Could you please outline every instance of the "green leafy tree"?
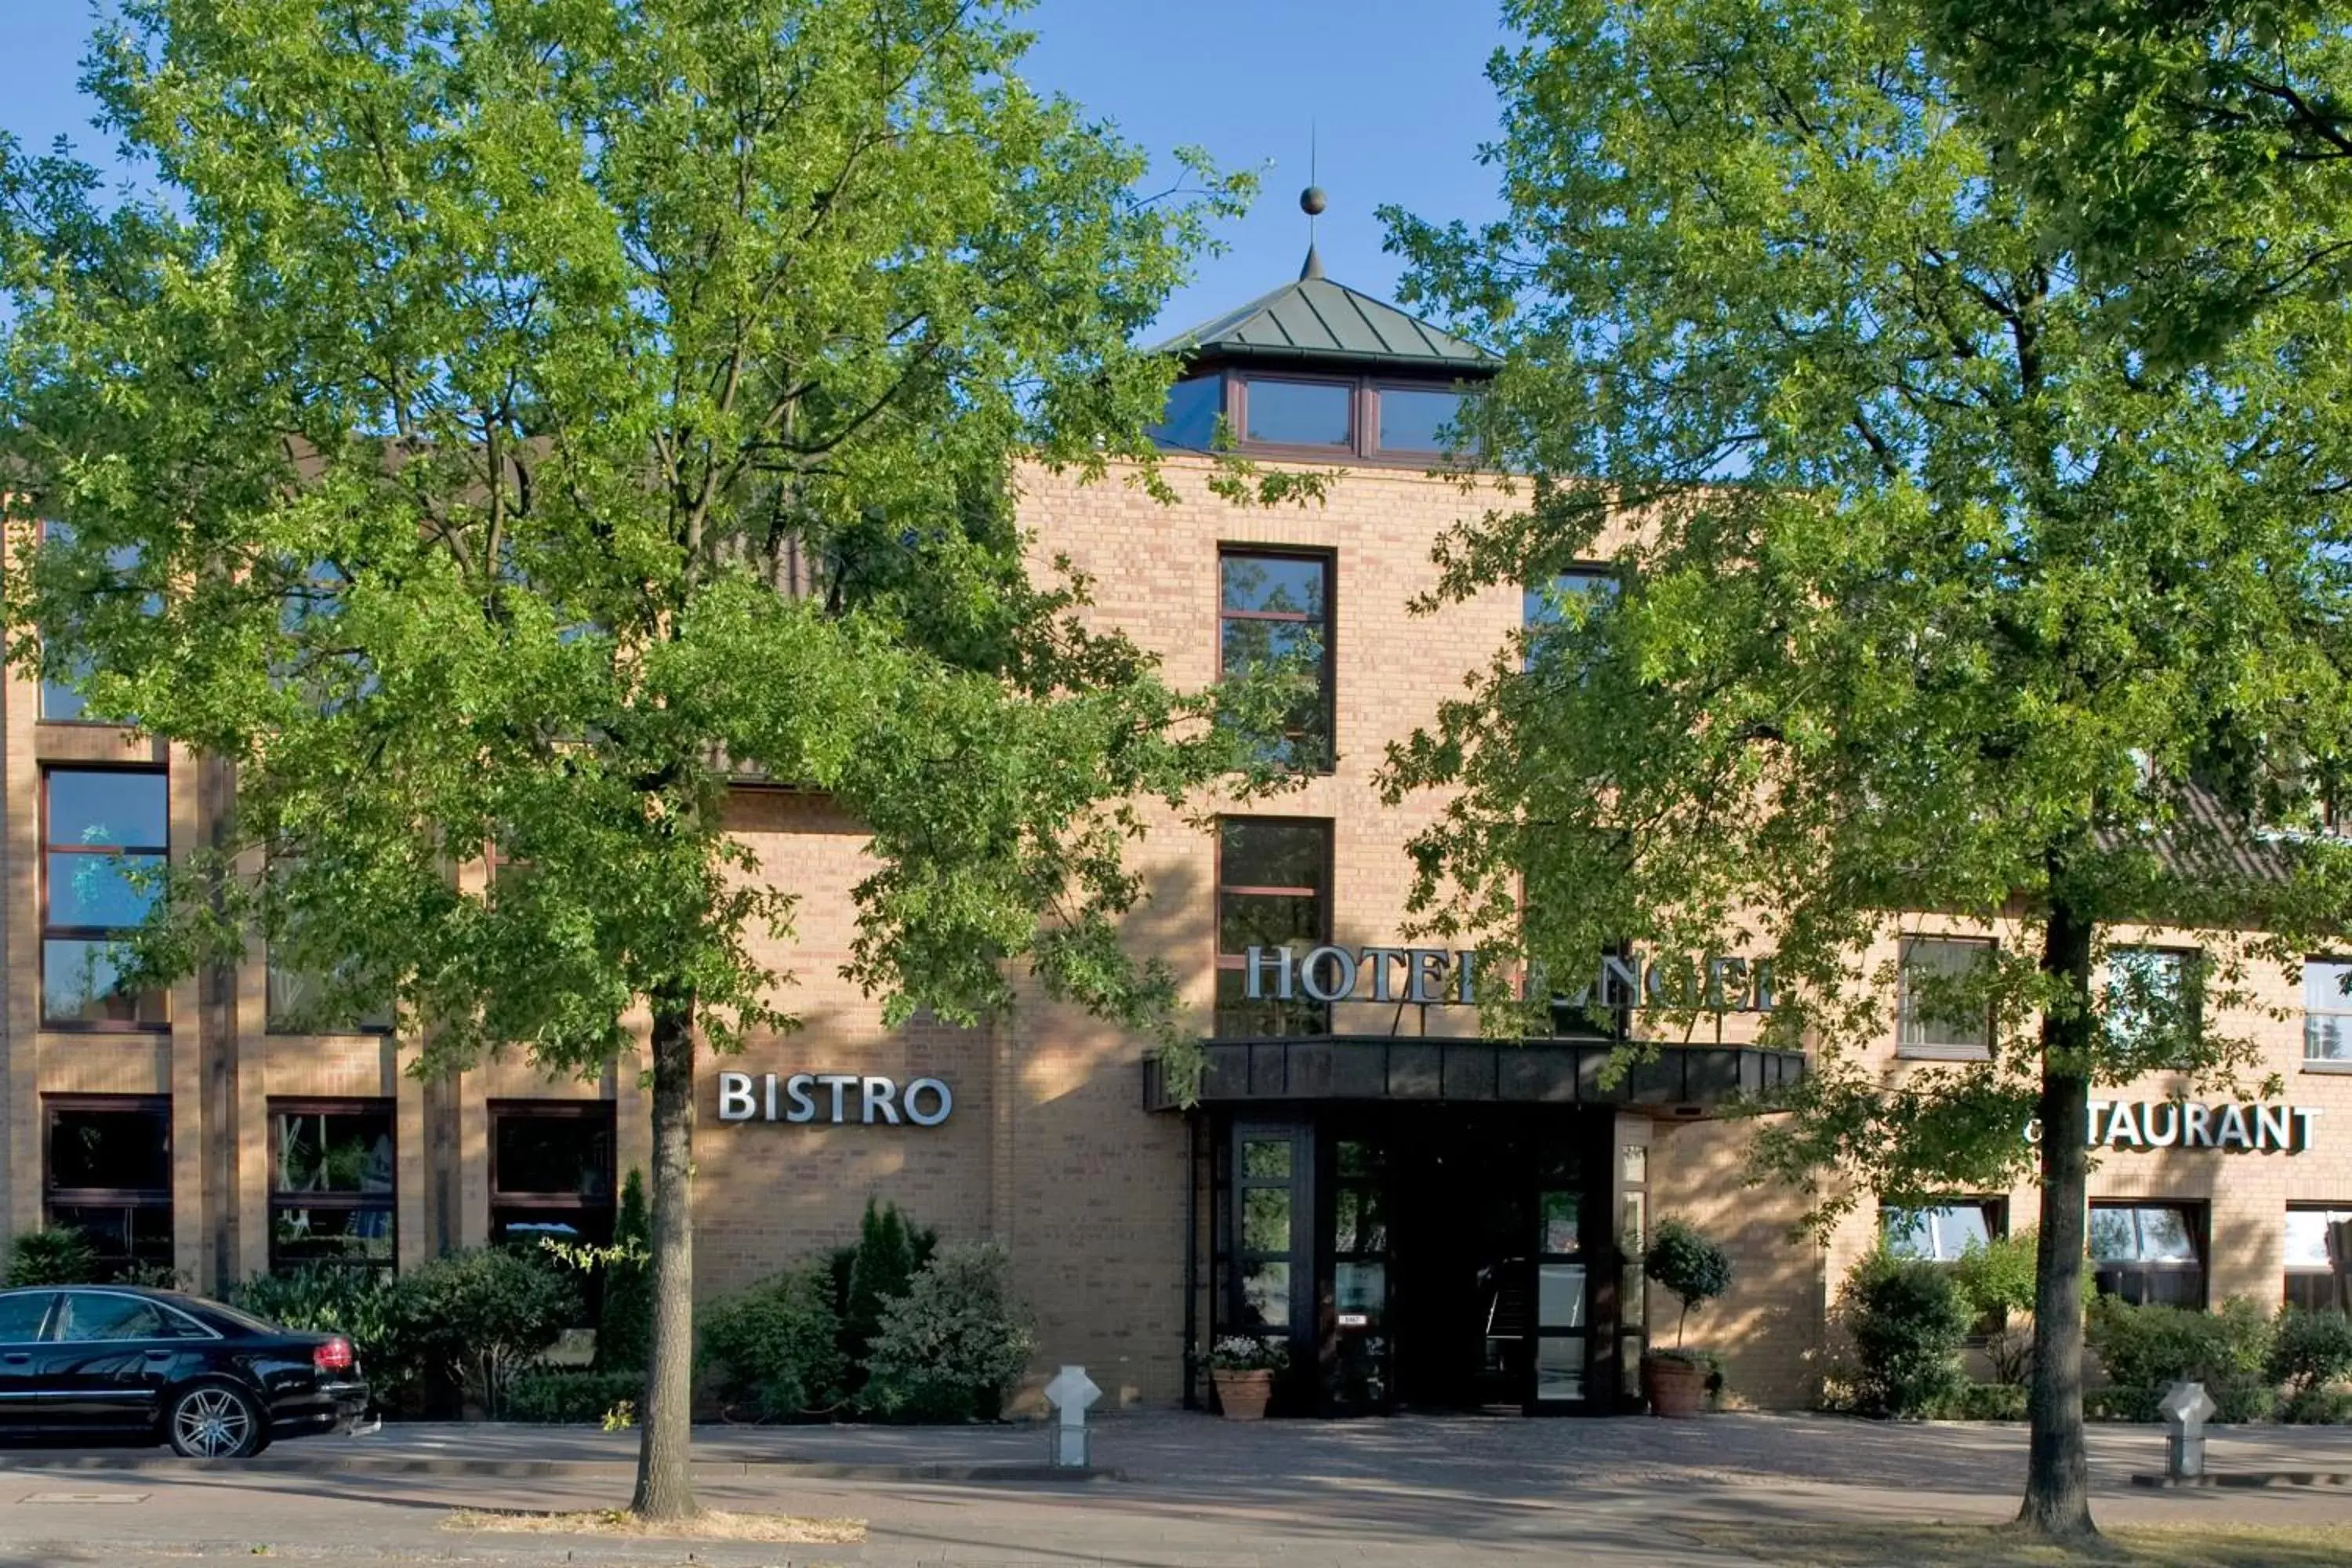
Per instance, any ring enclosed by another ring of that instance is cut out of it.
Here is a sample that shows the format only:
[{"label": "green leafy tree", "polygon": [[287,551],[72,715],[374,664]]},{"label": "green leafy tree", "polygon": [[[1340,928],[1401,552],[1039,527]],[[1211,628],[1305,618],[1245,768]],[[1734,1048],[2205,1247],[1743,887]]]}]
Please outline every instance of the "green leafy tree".
[{"label": "green leafy tree", "polygon": [[[2032,183],[2012,176],[1934,67],[1908,14],[1848,0],[1515,0],[1505,14],[1524,40],[1496,57],[1507,216],[1481,231],[1391,217],[1414,294],[1507,353],[1475,432],[1516,482],[1516,497],[1461,524],[1441,545],[1439,601],[1609,558],[1621,588],[1531,632],[1391,760],[1391,787],[1459,792],[1414,848],[1428,924],[1555,975],[1591,973],[1594,953],[1628,940],[1668,953],[1774,950],[1778,1002],[1766,1039],[1811,1055],[1805,1085],[1757,1140],[1762,1167],[1796,1184],[1824,1226],[1870,1191],[1906,1207],[1953,1190],[2000,1190],[2035,1168],[2042,1186],[2024,1527],[2055,1538],[2092,1534],[2081,1416],[2087,1105],[2094,1088],[2173,1068],[2216,1087],[2256,1075],[2254,1045],[2220,1027],[2254,1006],[2250,964],[2287,964],[2339,925],[2348,882],[2341,851],[2307,829],[2352,742],[2344,678],[2345,528],[2299,366],[2340,360],[2338,313],[2308,300],[2251,317],[2213,363],[2187,367],[2140,353],[2129,310],[2083,277]],[[1886,1068],[1895,965],[1873,959],[1905,911],[1927,910],[2018,933],[1922,1003],[1990,1021],[1984,1060]],[[2175,996],[2104,980],[2116,929],[2145,921],[2192,931],[2205,960]],[[1653,1040],[1706,1022],[1704,996],[1644,1016]]]},{"label": "green leafy tree", "polygon": [[[233,765],[236,811],[213,845],[182,857],[136,949],[131,982],[240,955],[256,934],[318,984],[321,1016],[394,1008],[426,1073],[518,1047],[544,1070],[593,1076],[618,1058],[646,1062],[651,1098],[651,1335],[635,1510],[660,1518],[694,1510],[688,1457],[695,1057],[791,1024],[767,943],[787,933],[795,898],[728,828],[741,787],[826,791],[864,826],[874,858],[848,972],[899,1022],[917,1007],[968,1021],[1008,1005],[1022,976],[1134,1028],[1169,1029],[1171,976],[1124,955],[1114,929],[1138,891],[1120,858],[1139,794],[1174,802],[1237,759],[1208,699],[1171,692],[1135,647],[1081,624],[1082,584],[1031,580],[1013,510],[1021,461],[1097,476],[1123,459],[1159,494],[1147,438],[1172,367],[1130,346],[1245,184],[1188,157],[1190,189],[1139,195],[1144,157],[1018,74],[1026,39],[991,0],[131,0],[92,47],[87,83],[152,194],[125,194],[71,156],[0,148],[0,260],[11,313],[0,352],[0,426],[14,491],[56,529],[8,580],[10,657],[78,683],[89,709]],[[1305,493],[1237,470],[1219,481],[1237,498]]]},{"label": "green leafy tree", "polygon": [[1727,1253],[1685,1221],[1669,1217],[1660,1221],[1643,1258],[1645,1274],[1677,1300],[1678,1309],[1675,1351],[1680,1353],[1684,1329],[1690,1310],[1723,1295],[1730,1287],[1733,1269]]}]

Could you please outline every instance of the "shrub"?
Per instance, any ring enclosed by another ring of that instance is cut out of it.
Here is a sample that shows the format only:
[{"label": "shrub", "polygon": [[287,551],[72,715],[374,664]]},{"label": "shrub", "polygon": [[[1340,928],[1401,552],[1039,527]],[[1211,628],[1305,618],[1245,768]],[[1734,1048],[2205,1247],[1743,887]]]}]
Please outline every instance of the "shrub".
[{"label": "shrub", "polygon": [[2299,1389],[2291,1393],[2278,1406],[2278,1418],[2285,1423],[2310,1425],[2336,1425],[2352,1424],[2352,1393],[2323,1387]]},{"label": "shrub", "polygon": [[89,1283],[96,1281],[98,1268],[94,1249],[79,1229],[68,1226],[28,1231],[16,1237],[11,1245],[5,1283],[11,1287]]},{"label": "shrub", "polygon": [[1648,1277],[1677,1299],[1681,1307],[1675,1348],[1681,1350],[1683,1331],[1689,1310],[1726,1293],[1732,1280],[1732,1268],[1727,1253],[1684,1220],[1669,1217],[1659,1222],[1643,1262]]},{"label": "shrub", "polygon": [[340,1332],[352,1341],[373,1394],[381,1405],[393,1405],[422,1389],[425,1366],[403,1282],[365,1270],[307,1268],[288,1276],[257,1276],[228,1292],[231,1303],[248,1312],[292,1330]]},{"label": "shrub", "polygon": [[917,1270],[911,1236],[896,1204],[878,1206],[870,1197],[862,1218],[860,1237],[851,1259],[842,1318],[852,1360],[862,1360],[880,1329],[884,1306],[904,1297]]},{"label": "shrub", "polygon": [[652,1311],[648,1217],[641,1172],[633,1167],[625,1177],[614,1226],[614,1258],[607,1274],[596,1327],[595,1365],[600,1372],[641,1372],[648,1361]]},{"label": "shrub", "polygon": [[1879,1415],[1922,1415],[1940,1410],[1967,1386],[1959,1357],[1972,1317],[1946,1268],[1933,1263],[1898,1258],[1881,1251],[1862,1258],[1849,1276],[1841,1296],[1840,1314],[1854,1352],[1853,1402],[1862,1414]]},{"label": "shrub", "polygon": [[2275,1402],[2267,1370],[2275,1333],[2270,1318],[2248,1300],[2234,1298],[2210,1312],[2158,1305],[2130,1306],[2110,1297],[2095,1300],[2088,1319],[2088,1337],[2113,1384],[2101,1403],[2114,1419],[2154,1420],[2157,1404],[2171,1383],[2188,1379],[2202,1383],[2217,1406],[2215,1420],[2232,1423],[2267,1416]]},{"label": "shrub", "polygon": [[1010,1256],[1000,1243],[942,1249],[914,1279],[905,1297],[886,1306],[869,1360],[866,1404],[879,1414],[907,1420],[995,1419],[1001,1413],[1003,1396],[1028,1365],[1036,1343],[1034,1314],[1011,1293],[1007,1281]]},{"label": "shrub", "polygon": [[786,1271],[732,1296],[713,1302],[701,1312],[700,1355],[714,1393],[726,1405],[746,1407],[761,1420],[787,1419],[831,1408],[840,1403],[849,1366],[839,1347],[841,1326],[835,1308],[831,1269],[820,1260]]},{"label": "shrub", "polygon": [[2274,1338],[2264,1371],[2271,1384],[2287,1385],[2291,1393],[2298,1394],[2352,1379],[2352,1315],[2333,1311],[2312,1311],[2291,1306],[2283,1309],[2274,1327]]},{"label": "shrub", "polygon": [[2028,1390],[2022,1386],[2001,1383],[1964,1383],[1935,1407],[1922,1413],[1935,1419],[1981,1421],[2021,1421],[2026,1419]]},{"label": "shrub", "polygon": [[643,1371],[595,1371],[536,1368],[518,1373],[507,1392],[507,1418],[520,1422],[560,1424],[603,1423],[610,1413],[642,1399],[644,1381]]},{"label": "shrub", "polygon": [[493,1417],[500,1413],[509,1382],[523,1365],[552,1346],[579,1313],[578,1295],[570,1279],[549,1262],[500,1247],[457,1252],[428,1262],[396,1282],[401,1310],[429,1367],[446,1373]]},{"label": "shrub", "polygon": [[2009,1236],[1994,1237],[1988,1242],[1970,1241],[1948,1269],[1965,1310],[1989,1331],[2010,1314],[2031,1314],[2035,1305],[2038,1234],[2031,1226]]}]

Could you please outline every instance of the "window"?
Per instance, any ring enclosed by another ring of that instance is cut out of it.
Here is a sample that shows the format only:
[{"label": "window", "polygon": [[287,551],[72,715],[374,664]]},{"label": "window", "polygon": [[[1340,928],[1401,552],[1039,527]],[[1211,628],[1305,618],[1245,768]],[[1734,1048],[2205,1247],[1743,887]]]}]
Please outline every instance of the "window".
[{"label": "window", "polygon": [[541,1237],[606,1246],[612,1239],[614,1211],[614,1107],[610,1101],[499,1101],[491,1103],[490,1234],[495,1241],[535,1246]]},{"label": "window", "polygon": [[[82,689],[93,668],[92,662],[86,653],[71,653],[45,661],[39,696],[38,719],[49,722],[91,722],[87,714]],[[117,545],[107,551],[106,569],[119,580],[110,586],[97,588],[95,597],[137,586],[132,579],[142,558],[137,545]],[[68,525],[52,521],[42,525],[43,539],[69,543],[73,535]],[[143,606],[149,615],[160,614],[162,598],[152,591],[144,595]]]},{"label": "window", "polygon": [[1329,1032],[1329,1006],[1306,999],[1294,984],[1290,999],[1278,997],[1278,977],[1271,971],[1261,973],[1260,998],[1248,997],[1247,953],[1252,945],[1266,950],[1290,946],[1297,960],[1327,939],[1329,926],[1330,826],[1328,821],[1239,817],[1221,820],[1218,843],[1216,1031],[1219,1036],[1256,1037],[1318,1035]]},{"label": "window", "polygon": [[2312,1310],[2352,1311],[2352,1206],[2343,1207],[2294,1207],[2286,1211],[2284,1226],[2284,1301]]},{"label": "window", "polygon": [[71,1290],[63,1293],[53,1339],[65,1343],[134,1340],[202,1339],[214,1336],[186,1316],[144,1298],[102,1291]]},{"label": "window", "polygon": [[1159,446],[1182,450],[1207,451],[1213,446],[1218,422],[1224,413],[1224,381],[1222,375],[1209,374],[1178,381],[1171,387],[1162,420],[1150,431],[1152,438]]},{"label": "window", "polygon": [[1903,941],[1899,963],[1899,1055],[1945,1058],[1980,1055],[1990,1050],[1991,1036],[1990,1002],[1965,995],[1979,970],[1993,957],[1994,945],[1990,940],[1916,937]]},{"label": "window", "polygon": [[101,1279],[116,1279],[129,1272],[170,1269],[173,1261],[170,1100],[128,1096],[44,1097],[45,1133],[44,1223],[52,1227],[79,1229],[93,1248]]},{"label": "window", "polygon": [[1254,376],[1243,381],[1243,427],[1245,438],[1252,443],[1278,446],[1351,449],[1354,444],[1354,407],[1357,388],[1353,383],[1293,380]]},{"label": "window", "polygon": [[1391,387],[1376,388],[1378,447],[1384,453],[1441,454],[1454,449],[1471,440],[1471,434],[1460,427],[1465,408],[1465,395],[1454,389]]},{"label": "window", "polygon": [[38,1342],[50,1305],[56,1297],[52,1291],[35,1289],[0,1295],[0,1344],[20,1344]]},{"label": "window", "polygon": [[2116,1296],[2131,1304],[2162,1304],[2201,1309],[2205,1304],[2204,1229],[2201,1205],[2095,1202],[2090,1205],[2088,1247],[2097,1292]]},{"label": "window", "polygon": [[1971,1245],[1981,1248],[2005,1231],[2000,1200],[1972,1200],[1938,1206],[1916,1208],[1881,1207],[1882,1234],[1887,1251],[1898,1258],[1940,1262],[1958,1261]]},{"label": "window", "polygon": [[383,1100],[271,1103],[272,1142],[270,1266],[273,1274],[310,1268],[353,1268],[389,1272],[395,1265],[395,1143],[394,1102]]},{"label": "window", "polygon": [[1329,771],[1332,756],[1332,676],[1328,632],[1331,562],[1328,556],[1226,551],[1220,555],[1221,602],[1220,610],[1221,670],[1228,680],[1255,674],[1279,677],[1297,689],[1285,718],[1283,741],[1276,762],[1301,770]]},{"label": "window", "polygon": [[2200,994],[2195,983],[2195,951],[2148,947],[2119,947],[2109,952],[2103,1001],[2105,1026],[2110,1040],[2119,1048],[2135,1049],[2155,1059],[2183,1062],[2190,1056],[2199,1026]]},{"label": "window", "polygon": [[2352,1066],[2352,996],[2346,988],[2352,981],[2352,960],[2338,958],[2313,958],[2304,965],[2305,1026],[2305,1061]]},{"label": "window", "polygon": [[160,1028],[166,1026],[166,999],[161,988],[130,989],[122,977],[128,956],[121,940],[144,921],[157,889],[150,879],[163,869],[168,854],[167,785],[162,772],[55,768],[44,773],[42,1009],[43,1025],[102,1028]]},{"label": "window", "polygon": [[272,946],[268,956],[266,999],[266,1027],[269,1033],[389,1034],[394,1027],[392,1008],[382,1005],[362,1007],[355,1016],[347,1013],[331,1016],[323,1011],[328,977],[280,962],[278,950]]},{"label": "window", "polygon": [[1561,624],[1566,605],[1597,596],[1604,599],[1615,596],[1618,583],[1612,569],[1602,566],[1577,566],[1557,574],[1546,584],[1523,589],[1523,625],[1531,630]]}]

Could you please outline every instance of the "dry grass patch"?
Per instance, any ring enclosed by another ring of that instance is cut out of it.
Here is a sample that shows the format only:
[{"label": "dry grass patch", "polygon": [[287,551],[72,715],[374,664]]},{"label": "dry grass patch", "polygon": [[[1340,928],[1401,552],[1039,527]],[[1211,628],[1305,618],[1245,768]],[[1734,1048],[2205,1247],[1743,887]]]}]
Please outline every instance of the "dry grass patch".
[{"label": "dry grass patch", "polygon": [[1809,1527],[1775,1524],[1768,1528],[1700,1525],[1687,1531],[1708,1544],[1740,1551],[1762,1562],[1791,1568],[2343,1568],[2352,1562],[2352,1526],[2268,1527],[2195,1524],[2118,1527],[2105,1531],[2101,1543],[2076,1552],[2032,1541],[2006,1526],[1872,1524]]},{"label": "dry grass patch", "polygon": [[455,1531],[738,1541],[801,1544],[858,1544],[867,1540],[866,1521],[856,1519],[818,1519],[779,1514],[706,1511],[686,1521],[648,1521],[623,1509],[571,1511],[459,1510],[444,1519],[443,1528]]}]

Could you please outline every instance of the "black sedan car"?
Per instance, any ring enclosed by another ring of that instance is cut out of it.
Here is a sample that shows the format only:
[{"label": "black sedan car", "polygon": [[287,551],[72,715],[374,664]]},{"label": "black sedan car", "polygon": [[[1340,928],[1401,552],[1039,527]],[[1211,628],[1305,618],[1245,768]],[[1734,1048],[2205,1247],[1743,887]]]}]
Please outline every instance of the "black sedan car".
[{"label": "black sedan car", "polygon": [[350,1341],[341,1335],[287,1330],[215,1302],[173,1292],[111,1286],[0,1289],[0,1439],[40,1438],[53,1442],[145,1436],[192,1458],[220,1458],[256,1455],[275,1437],[352,1430],[368,1411],[368,1390]]}]

